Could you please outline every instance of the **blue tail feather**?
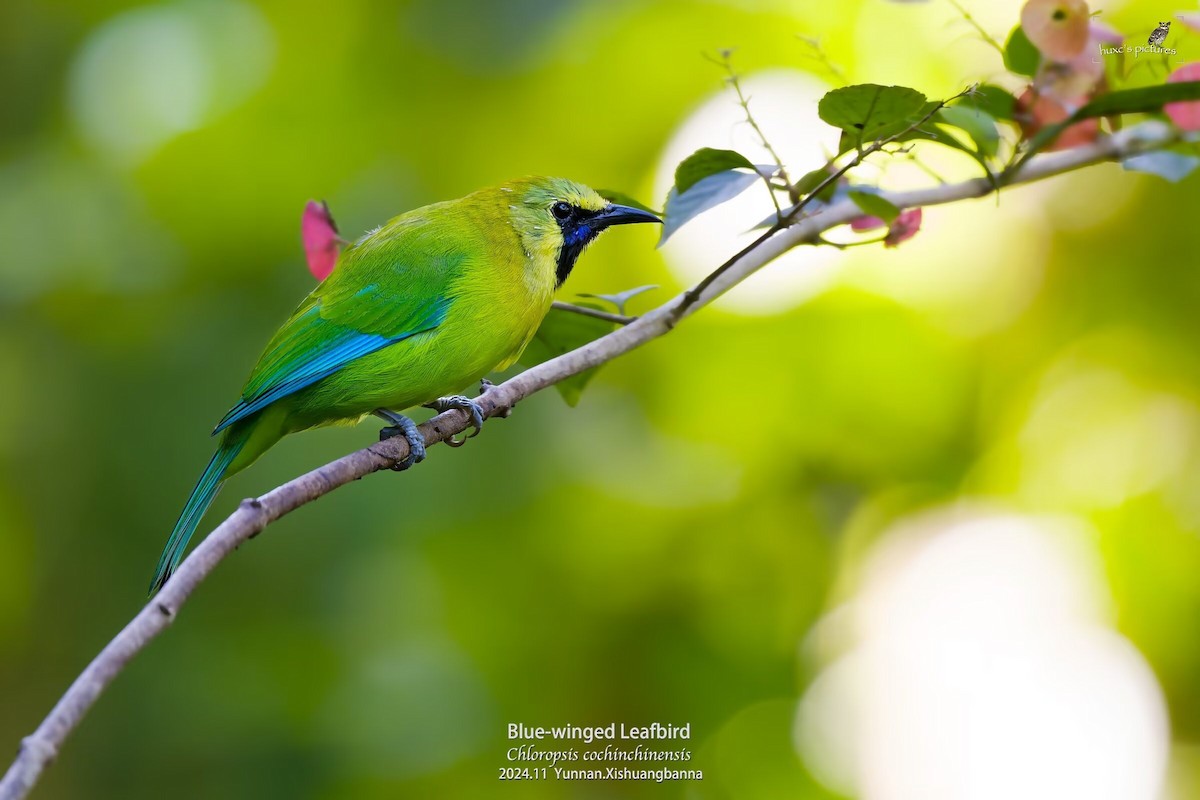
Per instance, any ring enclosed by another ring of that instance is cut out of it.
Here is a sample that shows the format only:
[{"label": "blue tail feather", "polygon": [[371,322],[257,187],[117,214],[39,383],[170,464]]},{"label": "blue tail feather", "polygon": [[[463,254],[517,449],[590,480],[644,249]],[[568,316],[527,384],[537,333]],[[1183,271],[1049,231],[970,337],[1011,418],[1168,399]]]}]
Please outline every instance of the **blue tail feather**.
[{"label": "blue tail feather", "polygon": [[227,437],[210,461],[193,490],[161,554],[149,592],[153,594],[162,588],[180,562],[189,541],[224,481],[226,469],[241,450],[246,440],[240,439],[231,441],[231,437]]}]

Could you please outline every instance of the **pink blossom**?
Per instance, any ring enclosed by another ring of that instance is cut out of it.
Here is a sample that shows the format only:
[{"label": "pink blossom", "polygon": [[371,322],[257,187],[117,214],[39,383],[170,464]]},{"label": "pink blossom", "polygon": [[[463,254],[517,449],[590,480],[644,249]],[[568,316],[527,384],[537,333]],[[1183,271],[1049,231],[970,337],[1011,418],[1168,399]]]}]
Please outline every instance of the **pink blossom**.
[{"label": "pink blossom", "polygon": [[[904,209],[888,228],[887,232],[883,241],[886,247],[893,247],[911,238],[919,231],[922,221],[922,208]],[[884,227],[886,223],[881,218],[873,216],[861,216],[851,221],[850,225],[852,230],[856,232],[864,232]]]},{"label": "pink blossom", "polygon": [[304,210],[302,218],[302,240],[310,272],[321,282],[334,270],[339,252],[341,242],[333,219],[326,204],[309,201]]},{"label": "pink blossom", "polygon": [[885,247],[893,247],[913,237],[919,231],[922,221],[922,208],[917,208],[903,210],[889,228],[884,241]]},{"label": "pink blossom", "polygon": [[852,220],[850,224],[852,231],[859,232],[863,232],[885,227],[886,223],[881,218],[873,216],[862,216]]}]

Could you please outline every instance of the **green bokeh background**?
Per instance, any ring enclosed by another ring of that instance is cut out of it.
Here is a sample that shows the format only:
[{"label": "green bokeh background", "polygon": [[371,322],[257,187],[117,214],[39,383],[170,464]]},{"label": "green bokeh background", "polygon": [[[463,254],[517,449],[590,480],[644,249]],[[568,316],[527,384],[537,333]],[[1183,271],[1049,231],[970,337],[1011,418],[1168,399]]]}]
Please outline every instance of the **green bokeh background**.
[{"label": "green bokeh background", "polygon": [[[1064,358],[1082,360],[1191,405],[1200,401],[1199,177],[1171,185],[1109,166],[1083,187],[1114,186],[1124,209],[1100,227],[1063,226],[1047,215],[1043,275],[1026,305],[983,334],[964,336],[889,294],[842,282],[779,314],[745,315],[717,307],[603,370],[574,410],[543,392],[458,452],[438,448],[420,469],[352,484],[284,519],[220,567],[184,610],[176,626],[135,660],[95,707],[38,789],[38,798],[555,797],[826,798],[792,745],[795,707],[817,667],[800,647],[873,536],[907,513],[971,494],[1081,515],[1096,525],[1121,629],[1149,660],[1166,694],[1177,744],[1200,740],[1200,547],[1196,515],[1181,514],[1158,483],[1113,506],[1081,507],[1063,493],[1023,494],[1019,436],[1043,373]],[[234,398],[261,345],[311,284],[298,243],[298,215],[307,198],[325,198],[351,237],[403,210],[528,173],[559,174],[652,199],[662,148],[689,111],[721,90],[721,75],[701,54],[736,44],[739,69],[812,68],[794,34],[820,35],[853,80],[908,82],[934,95],[983,76],[963,59],[989,56],[945,8],[862,2],[307,2],[134,4],[114,2],[13,0],[0,7],[0,586],[0,748],[16,747],[90,658],[138,608],[157,553],[211,446],[206,433]],[[497,784],[507,722],[602,724],[690,721],[703,784]],[[109,81],[171,63],[172,39],[150,61],[107,75],[102,36],[114,26],[144,24],[159,34],[223,19],[243,22],[195,39],[216,52],[189,102],[164,66],[165,95],[130,99]],[[588,251],[568,293],[660,284],[635,310],[682,288],[645,230],[622,229]],[[374,439],[374,425],[293,436],[230,484],[210,515]],[[1135,31],[1172,13],[1175,3],[1129,3],[1109,20]],[[904,12],[927,44],[945,35],[946,48],[908,46],[879,18]],[[1170,476],[1175,488],[1200,461],[1194,439]],[[95,109],[79,93],[98,86],[129,102]],[[970,246],[939,250],[947,266],[972,270]],[[923,236],[938,237],[938,211],[929,211]],[[1048,196],[1014,193],[1012,203],[1036,205]]]}]

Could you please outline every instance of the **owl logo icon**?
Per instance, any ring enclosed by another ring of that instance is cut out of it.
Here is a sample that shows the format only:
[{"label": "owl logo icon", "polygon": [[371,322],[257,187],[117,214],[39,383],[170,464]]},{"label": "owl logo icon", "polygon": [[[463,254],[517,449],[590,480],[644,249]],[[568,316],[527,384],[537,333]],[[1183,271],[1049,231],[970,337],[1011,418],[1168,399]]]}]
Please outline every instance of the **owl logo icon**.
[{"label": "owl logo icon", "polygon": [[1160,46],[1168,34],[1171,24],[1170,20],[1165,22],[1160,22],[1157,28],[1151,34],[1148,39],[1148,44],[1152,46]]}]

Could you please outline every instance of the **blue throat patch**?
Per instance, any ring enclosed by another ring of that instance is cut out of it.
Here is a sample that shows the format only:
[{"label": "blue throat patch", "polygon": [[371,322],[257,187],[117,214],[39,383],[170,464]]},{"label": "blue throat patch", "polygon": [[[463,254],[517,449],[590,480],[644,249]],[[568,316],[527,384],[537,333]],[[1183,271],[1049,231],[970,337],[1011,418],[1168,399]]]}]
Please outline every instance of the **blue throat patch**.
[{"label": "blue throat patch", "polygon": [[557,281],[556,288],[561,287],[572,271],[579,256],[590,242],[599,234],[600,230],[593,227],[590,220],[599,213],[576,208],[570,217],[559,222],[563,238],[563,242],[558,256],[556,272]]}]

